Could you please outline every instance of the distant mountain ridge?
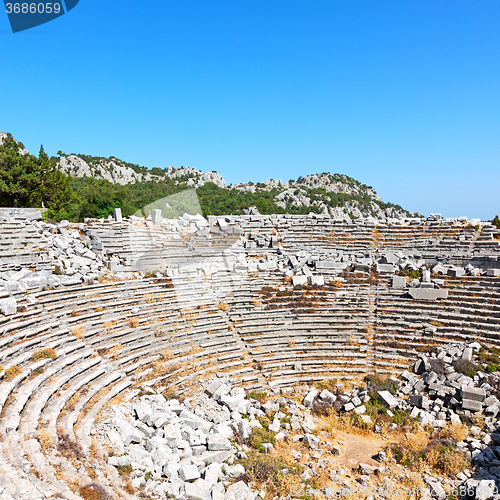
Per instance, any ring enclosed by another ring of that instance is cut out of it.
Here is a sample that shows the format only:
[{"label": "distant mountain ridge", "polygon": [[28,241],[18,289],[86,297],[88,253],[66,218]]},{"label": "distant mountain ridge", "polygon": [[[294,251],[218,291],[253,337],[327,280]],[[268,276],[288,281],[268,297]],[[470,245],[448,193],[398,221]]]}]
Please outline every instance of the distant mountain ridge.
[{"label": "distant mountain ridge", "polygon": [[[312,174],[293,180],[286,181],[270,179],[260,183],[243,183],[228,185],[223,177],[216,172],[204,172],[194,168],[181,166],[177,167],[170,166],[164,169],[157,168],[149,169],[113,157],[107,158],[71,154],[61,156],[58,165],[61,171],[73,177],[92,177],[98,179],[104,179],[114,184],[124,185],[150,181],[160,182],[167,179],[173,180],[178,184],[185,184],[186,188],[199,188],[210,182],[221,189],[232,190],[253,194],[274,192],[273,202],[285,211],[295,212],[296,209],[306,209],[310,207],[317,211],[339,218],[355,218],[371,216],[380,218],[389,216],[398,218],[413,215],[418,216],[422,214],[411,214],[399,206],[384,202],[372,187],[364,184],[346,175],[326,173]],[[259,214],[259,208],[254,206],[243,207],[243,212]]]},{"label": "distant mountain ridge", "polygon": [[[189,167],[148,168],[127,162],[112,156],[108,158],[91,156],[82,154],[66,154],[59,152],[59,157],[51,157],[60,171],[74,179],[72,183],[74,191],[79,193],[82,200],[87,200],[91,190],[85,190],[89,182],[99,182],[101,189],[103,180],[109,182],[107,198],[115,196],[114,206],[120,206],[128,199],[132,211],[132,204],[136,209],[141,197],[138,191],[147,191],[150,198],[154,193],[171,194],[185,189],[196,188],[205,215],[291,213],[305,214],[310,212],[328,214],[335,218],[344,219],[367,217],[382,218],[386,217],[399,218],[422,215],[418,213],[411,214],[400,206],[384,202],[372,187],[364,184],[344,174],[320,173],[285,181],[272,179],[256,183],[251,182],[228,185],[223,177],[215,171],[205,172]],[[0,146],[5,137],[11,134],[0,133]],[[21,142],[18,143],[23,154],[28,154]]]}]

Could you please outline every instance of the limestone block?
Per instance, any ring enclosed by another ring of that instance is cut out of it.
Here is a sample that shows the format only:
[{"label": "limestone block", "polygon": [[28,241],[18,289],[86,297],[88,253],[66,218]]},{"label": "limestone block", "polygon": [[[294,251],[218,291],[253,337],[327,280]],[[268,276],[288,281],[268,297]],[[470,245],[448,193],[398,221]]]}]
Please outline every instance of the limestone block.
[{"label": "limestone block", "polygon": [[213,486],[213,487],[211,492],[212,500],[224,500],[225,494],[225,488],[223,484],[222,483],[218,483]]},{"label": "limestone block", "polygon": [[472,400],[475,401],[482,402],[484,401],[486,397],[486,393],[484,389],[477,388],[469,386],[462,386],[461,392],[463,400],[464,399]]},{"label": "limestone block", "polygon": [[402,276],[394,276],[392,279],[392,288],[397,289],[402,289],[406,288],[407,282],[406,278]]},{"label": "limestone block", "polygon": [[228,439],[220,435],[214,434],[208,436],[207,440],[207,444],[208,450],[213,451],[226,451],[231,450],[231,444]]},{"label": "limestone block", "polygon": [[231,479],[236,479],[241,476],[245,474],[245,470],[243,466],[240,464],[236,464],[238,465],[230,466],[226,466],[225,469],[225,475]]},{"label": "limestone block", "polygon": [[307,284],[307,276],[301,275],[303,276],[298,275],[300,276],[294,276],[292,280],[293,280],[293,286],[303,285]]},{"label": "limestone block", "polygon": [[320,394],[319,397],[324,401],[330,404],[334,403],[336,399],[336,396],[328,390],[324,389]]},{"label": "limestone block", "polygon": [[377,394],[381,400],[383,405],[390,409],[395,408],[398,404],[398,400],[388,391],[378,391]]},{"label": "limestone block", "polygon": [[197,467],[194,465],[184,465],[179,468],[179,475],[180,479],[186,482],[190,482],[194,481],[199,478],[200,478],[200,474]]},{"label": "limestone block", "polygon": [[209,465],[209,466],[205,468],[204,473],[204,480],[214,485],[217,484],[218,481],[221,476],[222,472],[222,465],[217,463],[213,463]]},{"label": "limestone block", "polygon": [[408,292],[413,299],[418,300],[429,300],[446,299],[448,296],[448,290],[439,289],[423,288],[410,288]]},{"label": "limestone block", "polygon": [[311,449],[314,449],[319,447],[320,443],[320,439],[314,435],[312,434],[306,433],[303,438],[304,444],[308,445]]},{"label": "limestone block", "polygon": [[184,486],[184,497],[188,500],[210,500],[211,496],[210,491],[204,484],[196,483],[191,483],[187,482]]},{"label": "limestone block", "polygon": [[122,213],[120,208],[115,208],[113,211],[113,217],[116,222],[122,222]]},{"label": "limestone block", "polygon": [[306,408],[311,408],[318,394],[317,389],[312,389],[314,390],[309,391],[307,395],[304,398],[303,403]]},{"label": "limestone block", "polygon": [[250,492],[250,490],[243,480],[233,484],[228,487],[225,495],[224,500],[245,500]]},{"label": "limestone block", "polygon": [[13,315],[17,313],[17,303],[15,298],[11,297],[10,298],[2,299],[0,301],[0,311],[3,315],[8,316]]},{"label": "limestone block", "polygon": [[462,407],[464,410],[468,410],[472,411],[479,412],[482,410],[482,406],[481,402],[473,400],[465,399],[462,402]]}]

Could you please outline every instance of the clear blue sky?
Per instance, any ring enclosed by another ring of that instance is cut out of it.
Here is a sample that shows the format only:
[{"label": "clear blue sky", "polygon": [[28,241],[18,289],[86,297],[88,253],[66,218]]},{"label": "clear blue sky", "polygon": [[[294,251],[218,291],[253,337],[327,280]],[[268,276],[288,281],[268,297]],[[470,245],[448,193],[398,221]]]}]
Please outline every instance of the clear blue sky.
[{"label": "clear blue sky", "polygon": [[383,199],[426,214],[439,211],[446,216],[492,217],[500,211],[500,1],[424,0],[299,0],[112,1],[81,0],[73,10],[55,21],[22,33],[11,34],[6,12],[0,11],[0,130],[10,132],[35,154],[42,142],[49,154],[64,152],[116,157],[149,167],[181,165],[220,172],[230,183],[292,178],[325,171],[344,173],[374,187]]}]

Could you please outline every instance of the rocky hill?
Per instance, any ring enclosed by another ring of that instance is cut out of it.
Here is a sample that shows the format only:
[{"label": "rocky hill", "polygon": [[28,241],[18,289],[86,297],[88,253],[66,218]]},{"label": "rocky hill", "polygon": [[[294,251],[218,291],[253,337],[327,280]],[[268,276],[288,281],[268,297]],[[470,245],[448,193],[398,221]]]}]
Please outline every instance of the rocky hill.
[{"label": "rocky hill", "polygon": [[176,185],[183,185],[187,188],[198,188],[210,183],[224,190],[241,192],[251,196],[243,196],[249,203],[242,203],[241,212],[255,214],[261,213],[262,208],[251,203],[260,194],[272,194],[267,204],[269,208],[269,201],[286,212],[295,213],[299,211],[303,213],[311,212],[329,214],[337,218],[357,218],[371,216],[379,218],[389,216],[398,218],[410,215],[406,210],[383,201],[373,188],[345,175],[327,173],[313,174],[293,180],[285,181],[272,179],[257,183],[252,182],[228,185],[222,176],[216,172],[203,172],[194,168],[170,166],[166,169],[154,168],[150,170],[141,166],[125,162],[114,157],[105,158],[71,154],[61,156],[58,165],[65,174],[75,177],[90,177],[107,180],[114,184],[124,185],[148,181],[159,182],[173,180]]},{"label": "rocky hill", "polygon": [[[215,171],[205,172],[189,167],[148,168],[127,162],[112,156],[108,158],[77,154],[64,154],[60,152],[59,157],[52,158],[60,171],[76,180],[85,180],[71,184],[81,204],[88,200],[88,191],[95,192],[95,188],[85,190],[89,182],[106,180],[110,183],[102,199],[113,200],[110,204],[99,208],[99,216],[106,216],[101,212],[121,206],[125,215],[133,214],[144,202],[149,203],[160,197],[187,189],[196,188],[205,215],[289,213],[293,214],[322,213],[340,219],[347,219],[367,217],[386,218],[403,218],[411,214],[399,206],[384,202],[373,188],[345,175],[328,173],[313,174],[286,181],[272,179],[256,183],[251,182],[228,185],[222,176]],[[9,134],[0,133],[0,145]],[[76,220],[74,215],[68,213],[63,217]],[[25,153],[24,146],[20,143],[20,152]],[[85,216],[95,216],[91,209]],[[104,185],[100,182],[98,188],[104,190]],[[146,200],[139,193],[147,193]],[[417,213],[410,215],[421,216]]]}]

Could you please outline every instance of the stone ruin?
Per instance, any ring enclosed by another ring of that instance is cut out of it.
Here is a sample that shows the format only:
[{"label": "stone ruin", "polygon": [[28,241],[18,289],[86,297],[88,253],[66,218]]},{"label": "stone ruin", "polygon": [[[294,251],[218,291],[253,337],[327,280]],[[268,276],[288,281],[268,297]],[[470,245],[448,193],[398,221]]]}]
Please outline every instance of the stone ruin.
[{"label": "stone ruin", "polygon": [[[113,217],[76,224],[44,222],[36,210],[1,209],[0,218],[0,498],[86,498],[81,489],[90,484],[102,497],[185,498],[189,500],[232,500],[264,498],[266,492],[253,490],[241,465],[235,463],[249,452],[245,443],[266,412],[275,414],[269,428],[277,441],[301,442],[313,453],[303,477],[313,477],[321,467],[333,467],[325,457],[341,455],[341,447],[324,448],[311,412],[317,404],[327,403],[340,412],[364,416],[369,397],[364,388],[317,390],[313,386],[334,379],[355,382],[372,373],[385,374],[397,381],[397,392],[378,391],[388,411],[403,409],[432,429],[479,414],[486,424],[460,445],[474,461],[475,469],[451,479],[426,478],[421,496],[444,498],[446,488],[466,484],[474,498],[494,498],[494,482],[500,471],[497,422],[500,406],[485,367],[471,378],[454,369],[456,359],[471,360],[483,349],[493,349],[498,345],[500,328],[500,230],[479,220],[430,218],[337,220],[326,216],[256,215],[217,217],[186,214],[176,219],[166,219],[158,209],[148,217],[122,217],[118,209]],[[368,484],[376,475],[375,467],[358,463],[356,482]],[[343,467],[331,470],[331,481],[346,481]],[[130,471],[131,490],[125,488],[119,470]],[[250,394],[267,393],[272,398],[263,405]]]}]

